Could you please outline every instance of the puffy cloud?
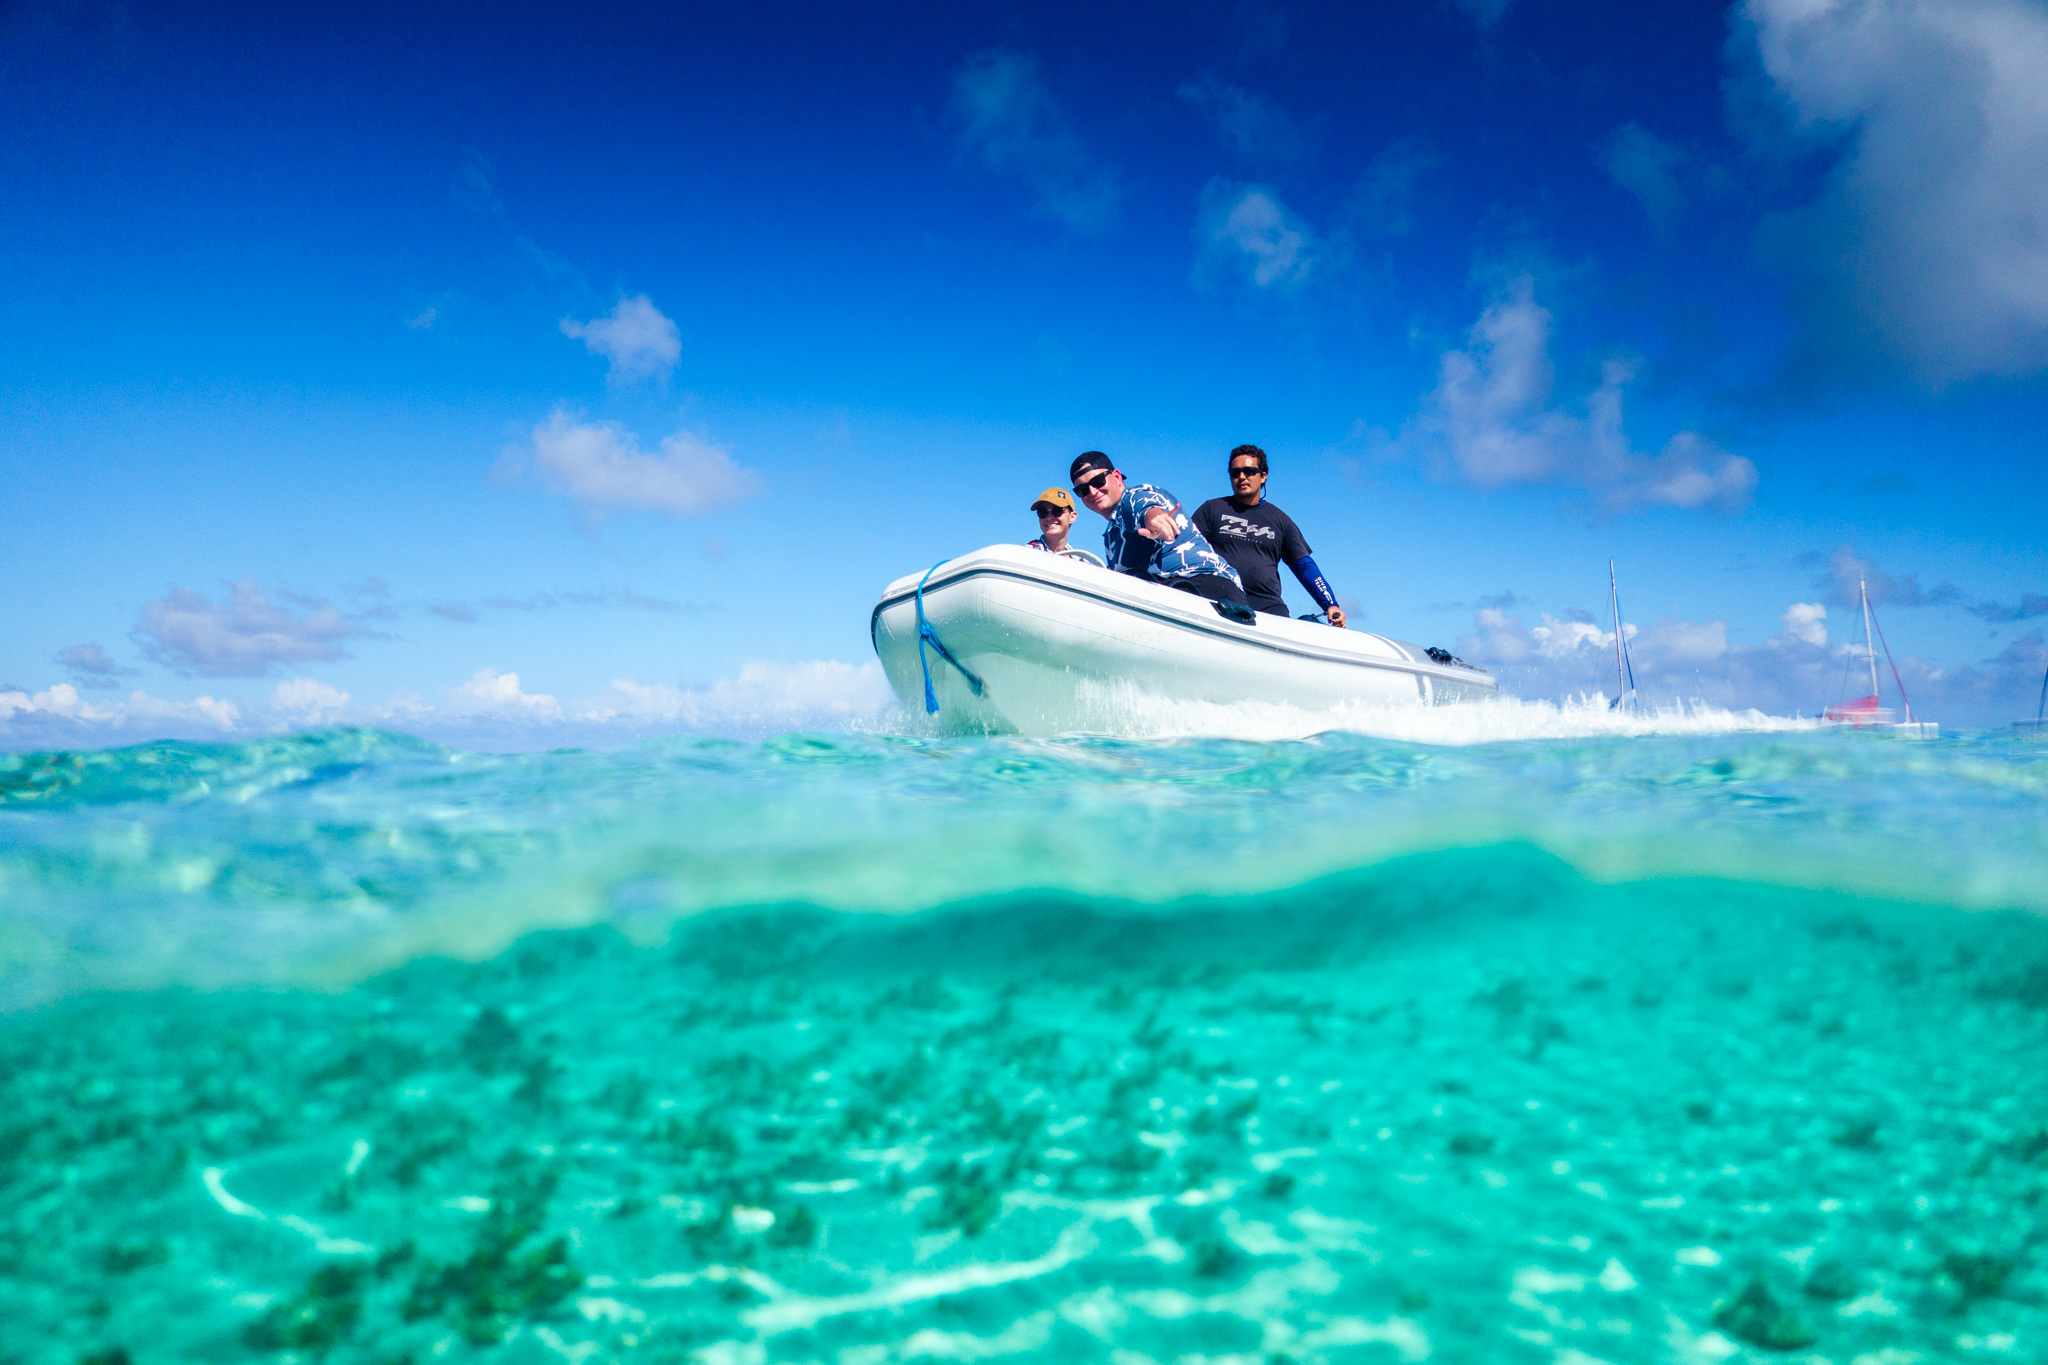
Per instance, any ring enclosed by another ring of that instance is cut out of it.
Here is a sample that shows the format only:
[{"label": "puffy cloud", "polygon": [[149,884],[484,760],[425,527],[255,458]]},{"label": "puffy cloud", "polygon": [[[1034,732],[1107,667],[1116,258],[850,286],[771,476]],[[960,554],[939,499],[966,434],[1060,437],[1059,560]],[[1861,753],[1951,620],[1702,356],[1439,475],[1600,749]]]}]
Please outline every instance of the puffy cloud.
[{"label": "puffy cloud", "polygon": [[1686,197],[1680,174],[1686,160],[1684,152],[1632,121],[1613,131],[1602,148],[1602,163],[1616,184],[1638,199],[1651,221],[1662,224],[1674,214]]},{"label": "puffy cloud", "polygon": [[[637,436],[616,422],[583,423],[559,408],[532,432],[532,462],[539,480],[553,491],[593,507],[661,511],[679,515],[705,515],[760,492],[761,480],[754,471],[737,465],[725,449],[683,432],[662,439],[657,455],[642,451]],[[508,462],[518,463],[521,451],[507,451]]]},{"label": "puffy cloud", "polygon": [[[1780,633],[1755,646],[1731,645],[1725,621],[1696,622],[1666,617],[1646,627],[1625,624],[1629,656],[1639,694],[1649,701],[1704,700],[1723,705],[1811,715],[1837,698],[1828,689],[1837,685],[1835,658],[1826,649],[1825,609],[1815,604],[1794,604],[1782,615]],[[1493,669],[1509,690],[1528,698],[1563,698],[1583,694],[1616,694],[1615,634],[1587,620],[1541,616],[1541,624],[1527,626],[1519,615],[1486,606],[1475,615],[1474,630],[1458,638],[1459,655]]]},{"label": "puffy cloud", "polygon": [[1443,164],[1442,158],[1415,140],[1403,139],[1383,149],[1362,174],[1348,202],[1347,217],[1359,233],[1387,237],[1402,237],[1416,228],[1415,200],[1417,184],[1423,175]]},{"label": "puffy cloud", "polygon": [[1780,639],[1815,646],[1824,646],[1827,640],[1826,607],[1818,603],[1794,603],[1782,613]]},{"label": "puffy cloud", "polygon": [[1938,606],[1961,602],[1962,594],[1954,584],[1944,583],[1932,589],[1924,589],[1915,574],[1892,575],[1845,544],[1822,556],[1818,551],[1799,555],[1799,564],[1818,568],[1812,586],[1827,593],[1829,601],[1839,606],[1854,607],[1860,604],[1859,583],[1867,584],[1872,604],[1910,606]]},{"label": "puffy cloud", "polygon": [[299,677],[282,682],[274,689],[271,700],[272,711],[280,717],[293,719],[306,724],[321,724],[336,718],[350,703],[349,693],[308,677]]},{"label": "puffy cloud", "polygon": [[1917,607],[1960,606],[1974,616],[1993,624],[2012,624],[2048,614],[2048,594],[2024,593],[2012,604],[1986,599],[1970,602],[1956,584],[1945,582],[1930,588],[1923,587],[1916,574],[1892,574],[1844,544],[1825,554],[1810,551],[1797,557],[1800,564],[1817,569],[1812,583],[1839,606],[1853,607],[1859,604],[1859,582],[1867,585],[1872,604]]},{"label": "puffy cloud", "polygon": [[152,661],[183,674],[213,677],[260,676],[276,665],[328,661],[343,657],[342,641],[362,631],[333,606],[312,600],[304,616],[272,603],[253,578],[230,584],[226,601],[218,605],[197,590],[175,586],[167,596],[146,603],[132,634]]},{"label": "puffy cloud", "polygon": [[[1732,708],[1753,708],[1779,716],[1811,716],[1868,688],[1860,621],[1849,633],[1852,638],[1830,644],[1825,604],[1795,601],[1782,612],[1779,632],[1756,644],[1731,644],[1725,623],[1662,619],[1643,629],[1628,628],[1629,650],[1640,697],[1652,704],[1697,700]],[[1482,607],[1456,645],[1460,656],[1492,669],[1509,692],[1529,699],[1564,699],[1582,695],[1615,695],[1614,633],[1584,620],[1543,615],[1535,626],[1498,607]],[[2002,726],[2019,714],[2032,715],[2048,659],[2040,631],[2010,643],[1998,656],[1973,664],[1943,667],[1902,653],[1895,658],[1917,715],[1950,726]],[[1895,704],[1894,682],[1886,669],[1883,684],[1887,701]]]},{"label": "puffy cloud", "polygon": [[1532,281],[1525,276],[1486,308],[1469,333],[1467,348],[1443,353],[1438,385],[1405,435],[1483,489],[1531,483],[1575,486],[1598,496],[1607,511],[1622,512],[1657,506],[1735,511],[1746,505],[1758,479],[1750,460],[1723,451],[1695,432],[1678,432],[1654,458],[1634,451],[1623,428],[1623,389],[1635,373],[1632,364],[1616,358],[1603,365],[1601,383],[1585,400],[1584,416],[1551,405],[1555,371],[1547,350],[1552,315],[1534,301]]},{"label": "puffy cloud", "polygon": [[849,723],[872,717],[893,703],[893,696],[878,661],[856,665],[835,661],[810,661],[792,664],[763,661],[746,662],[736,677],[693,689],[618,678],[577,714],[582,721],[654,723],[693,730],[724,729],[843,728]]},{"label": "puffy cloud", "polygon": [[434,307],[429,307],[422,312],[407,320],[405,324],[408,328],[416,330],[431,330],[438,316],[438,309]]},{"label": "puffy cloud", "polygon": [[563,318],[559,329],[566,336],[583,340],[589,353],[604,356],[609,362],[608,379],[614,383],[654,377],[666,377],[680,361],[680,336],[676,324],[657,309],[645,294],[621,299],[609,315],[583,322]]},{"label": "puffy cloud", "polygon": [[1311,229],[1281,202],[1271,187],[1235,185],[1219,178],[1211,181],[1202,193],[1194,234],[1205,255],[1240,267],[1253,285],[1262,289],[1298,285],[1308,278],[1316,265],[1316,247]]},{"label": "puffy cloud", "polygon": [[620,677],[590,697],[567,699],[524,692],[519,675],[484,668],[459,687],[447,689],[443,706],[426,705],[415,695],[398,696],[376,713],[380,723],[455,744],[524,748],[569,744],[616,745],[646,737],[683,732],[757,736],[800,730],[877,729],[896,703],[879,664],[816,660],[794,663],[749,660],[733,676],[695,688]]},{"label": "puffy cloud", "polygon": [[116,678],[135,675],[138,670],[120,665],[95,641],[60,649],[53,657],[55,663],[71,672],[81,685],[93,689],[113,689],[119,687]]},{"label": "puffy cloud", "polygon": [[962,148],[975,155],[990,172],[1019,179],[1033,192],[1038,212],[1082,234],[1100,233],[1114,224],[1120,208],[1120,191],[1113,174],[1094,160],[1067,126],[1039,75],[1035,60],[1026,54],[999,49],[980,53],[966,63],[955,78],[952,102]]},{"label": "puffy cloud", "polygon": [[1305,153],[1304,139],[1293,118],[1285,110],[1258,95],[1210,77],[1198,83],[1184,83],[1176,92],[1183,102],[1206,111],[1214,118],[1220,143],[1238,160],[1250,164],[1296,161]]},{"label": "puffy cloud", "polygon": [[96,746],[164,738],[237,739],[336,723],[370,723],[461,746],[519,749],[575,744],[616,745],[678,732],[760,736],[796,731],[882,728],[896,703],[878,662],[802,661],[747,661],[731,676],[694,687],[619,678],[592,696],[570,699],[525,690],[521,674],[484,667],[430,702],[403,692],[381,706],[359,707],[346,690],[303,675],[279,682],[264,698],[246,706],[210,696],[172,702],[136,690],[124,701],[90,700],[68,682],[38,692],[0,687],[0,748]]},{"label": "puffy cloud", "polygon": [[95,706],[81,699],[77,689],[69,684],[58,684],[34,695],[19,689],[0,691],[0,719],[10,719],[18,714],[40,714],[68,719],[101,720],[109,718],[114,714],[112,708]]},{"label": "puffy cloud", "polygon": [[224,733],[237,730],[244,723],[241,709],[229,701],[204,695],[187,702],[179,702],[156,698],[139,690],[131,693],[123,708],[124,718],[130,722],[170,722],[174,724],[196,722]]},{"label": "puffy cloud", "polygon": [[1817,200],[1766,223],[1766,249],[1792,272],[1810,353],[1827,362],[1884,356],[1936,387],[1981,376],[2022,377],[2048,368],[2048,97],[2048,9],[2029,0],[1747,0],[1742,8],[1767,94],[1791,117],[1793,150],[1805,150],[1816,136],[1834,138],[1842,151]]},{"label": "puffy cloud", "polygon": [[449,691],[451,704],[459,714],[480,714],[545,722],[560,719],[563,708],[555,697],[545,694],[529,694],[522,691],[518,673],[501,673],[487,667],[477,671],[467,682]]},{"label": "puffy cloud", "polygon": [[101,744],[171,736],[217,737],[238,732],[243,724],[240,710],[234,703],[204,695],[186,703],[163,700],[136,689],[124,701],[96,704],[83,700],[73,685],[59,684],[32,694],[23,689],[0,690],[0,742],[12,747],[35,745],[64,746],[86,743]]},{"label": "puffy cloud", "polygon": [[2023,593],[2016,604],[2010,606],[1994,601],[1985,600],[1972,605],[1967,609],[1984,620],[1995,623],[2012,623],[2048,614],[2048,594]]}]

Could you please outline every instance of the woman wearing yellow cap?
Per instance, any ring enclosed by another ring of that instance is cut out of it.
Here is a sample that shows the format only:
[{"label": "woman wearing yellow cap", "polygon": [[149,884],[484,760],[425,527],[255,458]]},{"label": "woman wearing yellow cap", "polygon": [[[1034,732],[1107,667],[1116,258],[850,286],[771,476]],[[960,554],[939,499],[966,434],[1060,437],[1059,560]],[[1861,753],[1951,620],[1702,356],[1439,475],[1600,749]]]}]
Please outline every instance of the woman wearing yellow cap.
[{"label": "woman wearing yellow cap", "polygon": [[1040,537],[1027,542],[1032,547],[1103,568],[1103,561],[1090,551],[1068,544],[1068,534],[1077,517],[1077,510],[1070,493],[1064,488],[1053,486],[1044,490],[1032,504],[1032,509],[1039,519]]}]

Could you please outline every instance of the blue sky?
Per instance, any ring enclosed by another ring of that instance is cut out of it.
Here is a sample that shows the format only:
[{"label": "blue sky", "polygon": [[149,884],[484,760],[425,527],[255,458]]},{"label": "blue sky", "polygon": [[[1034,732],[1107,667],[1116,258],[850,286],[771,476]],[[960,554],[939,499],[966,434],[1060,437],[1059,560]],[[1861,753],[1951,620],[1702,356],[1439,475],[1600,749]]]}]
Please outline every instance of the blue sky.
[{"label": "blue sky", "polygon": [[1477,656],[1530,697],[1599,686],[1607,558],[1618,560],[1648,691],[1791,713],[1837,701],[1856,574],[1867,573],[1919,710],[1958,726],[2031,715],[2048,621],[2041,487],[2048,380],[2048,7],[2026,0],[1757,0],[1731,7],[1462,0],[1437,5],[767,6],[740,12],[351,8],[344,14],[28,2],[0,13],[0,463],[8,491],[0,741],[15,747],[355,721],[486,743],[821,722],[874,706],[867,613],[884,582],[953,553],[1034,532],[1025,504],[1088,446],[1191,502],[1220,493],[1227,449],[1249,439],[1272,452],[1273,489],[1364,626]]}]

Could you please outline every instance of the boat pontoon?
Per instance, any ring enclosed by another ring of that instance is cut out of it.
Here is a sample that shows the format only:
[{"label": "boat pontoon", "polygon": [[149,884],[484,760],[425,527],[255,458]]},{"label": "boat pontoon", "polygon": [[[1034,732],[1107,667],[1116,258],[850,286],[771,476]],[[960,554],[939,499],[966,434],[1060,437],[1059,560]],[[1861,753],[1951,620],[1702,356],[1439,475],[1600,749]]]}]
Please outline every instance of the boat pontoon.
[{"label": "boat pontoon", "polygon": [[1046,735],[1084,731],[1119,733],[1163,702],[1226,705],[1260,702],[1320,712],[1351,706],[1425,706],[1487,698],[1498,691],[1494,677],[1440,649],[1426,649],[1370,633],[1262,614],[1250,625],[1227,619],[1206,598],[1029,548],[998,544],[891,582],[873,611],[870,636],[896,694],[912,709],[929,712],[944,732]]}]

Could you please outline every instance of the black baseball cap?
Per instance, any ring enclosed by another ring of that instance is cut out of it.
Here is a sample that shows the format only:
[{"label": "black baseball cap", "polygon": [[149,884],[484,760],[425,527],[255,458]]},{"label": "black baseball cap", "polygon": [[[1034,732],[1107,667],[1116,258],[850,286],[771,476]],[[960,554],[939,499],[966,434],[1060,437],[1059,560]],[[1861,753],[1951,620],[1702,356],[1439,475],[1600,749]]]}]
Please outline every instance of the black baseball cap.
[{"label": "black baseball cap", "polygon": [[1114,470],[1114,464],[1107,455],[1100,451],[1086,451],[1079,456],[1071,463],[1069,480],[1070,484],[1078,483],[1083,475],[1093,470]]}]

